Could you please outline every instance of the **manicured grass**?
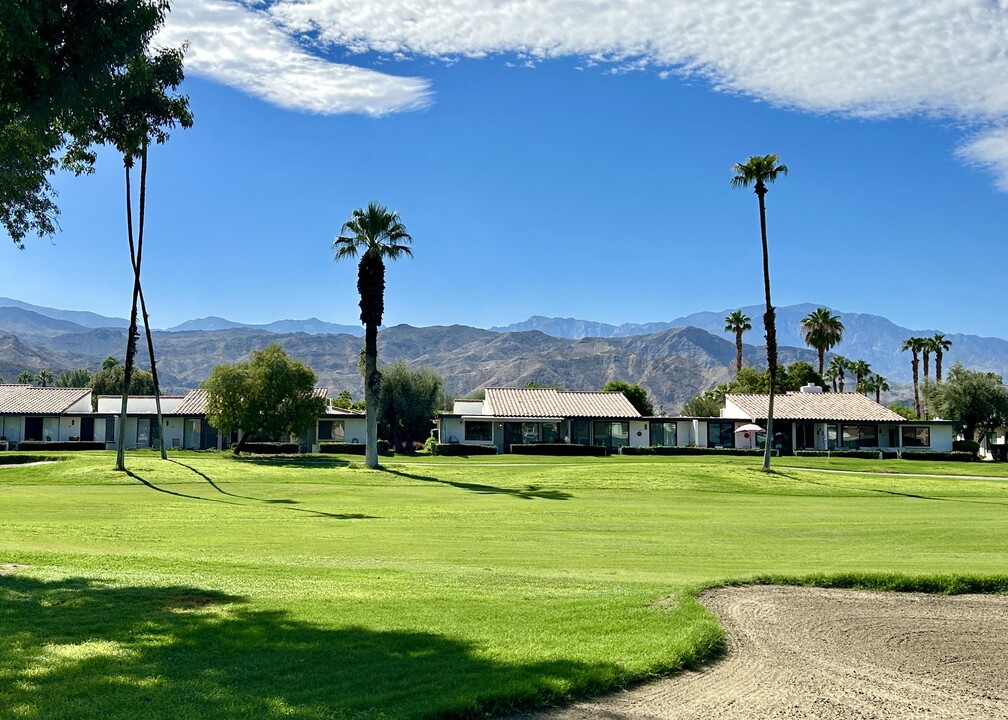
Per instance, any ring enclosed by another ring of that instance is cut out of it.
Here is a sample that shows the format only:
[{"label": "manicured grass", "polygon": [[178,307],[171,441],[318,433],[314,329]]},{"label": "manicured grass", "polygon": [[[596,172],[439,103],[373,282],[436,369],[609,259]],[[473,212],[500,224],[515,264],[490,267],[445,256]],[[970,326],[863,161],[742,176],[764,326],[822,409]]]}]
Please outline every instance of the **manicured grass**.
[{"label": "manicured grass", "polygon": [[[112,454],[86,453],[47,465],[3,468],[0,477],[0,718],[335,718],[469,715],[583,695],[691,666],[719,652],[722,636],[713,618],[693,600],[699,587],[760,577],[812,583],[939,590],[1008,590],[1008,486],[1007,482],[829,474],[786,467],[769,477],[758,470],[759,458],[446,458],[389,460],[384,471],[361,470],[360,458],[233,459],[226,455],[178,453],[166,464],[150,452],[128,455],[129,476],[112,472]],[[912,472],[933,472],[928,462],[904,462]]]}]

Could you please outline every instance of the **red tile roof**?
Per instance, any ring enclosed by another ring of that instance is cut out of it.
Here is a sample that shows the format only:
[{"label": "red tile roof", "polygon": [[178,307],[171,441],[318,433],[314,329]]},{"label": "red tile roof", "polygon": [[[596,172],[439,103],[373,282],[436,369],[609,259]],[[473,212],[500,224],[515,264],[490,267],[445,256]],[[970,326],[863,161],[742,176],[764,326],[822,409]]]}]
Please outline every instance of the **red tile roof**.
[{"label": "red tile roof", "polygon": [[488,414],[495,417],[538,418],[608,418],[621,419],[640,418],[640,414],[621,392],[589,392],[561,391],[550,388],[486,388],[485,407]]},{"label": "red tile roof", "polygon": [[0,385],[0,414],[29,414],[33,415],[48,414],[52,415],[65,413],[72,406],[91,393],[89,388],[36,387],[22,384],[11,384],[9,385]]}]

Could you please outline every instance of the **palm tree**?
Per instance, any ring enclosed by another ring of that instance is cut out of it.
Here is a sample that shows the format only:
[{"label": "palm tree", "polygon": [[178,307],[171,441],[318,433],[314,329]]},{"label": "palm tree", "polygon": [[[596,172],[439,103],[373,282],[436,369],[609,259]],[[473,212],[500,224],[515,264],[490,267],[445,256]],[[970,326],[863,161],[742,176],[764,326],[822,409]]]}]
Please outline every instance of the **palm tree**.
[{"label": "palm tree", "polygon": [[821,307],[809,313],[801,322],[801,328],[807,345],[817,350],[818,354],[818,372],[821,377],[824,371],[824,365],[825,353],[842,340],[845,328],[839,317],[833,314],[829,309]]},{"label": "palm tree", "polygon": [[861,392],[861,386],[863,379],[870,375],[871,371],[870,364],[861,358],[857,360],[849,363],[848,368],[855,376],[856,382],[858,386],[858,391]]},{"label": "palm tree", "polygon": [[842,393],[844,391],[845,373],[849,366],[849,360],[843,356],[836,355],[831,358],[823,377],[832,382],[834,392],[838,392]]},{"label": "palm tree", "polygon": [[16,378],[16,383],[30,385],[35,380],[35,376],[31,373],[27,371],[22,371]]},{"label": "palm tree", "polygon": [[767,184],[775,182],[778,176],[787,176],[788,166],[778,163],[778,154],[769,154],[764,156],[752,156],[744,163],[736,163],[733,168],[735,174],[731,181],[733,187],[748,187],[753,184],[759,207],[766,311],[764,315],[764,323],[766,332],[769,390],[766,444],[763,466],[764,470],[770,470],[770,459],[774,436],[773,421],[774,396],[777,372],[777,348],[775,324],[775,311],[771,302],[768,251],[766,228],[765,196],[768,191]]},{"label": "palm tree", "polygon": [[876,374],[871,377],[871,384],[872,388],[875,392],[876,402],[880,404],[880,398],[881,392],[887,392],[891,389],[886,378],[878,374]]},{"label": "palm tree", "polygon": [[[170,94],[184,81],[182,49],[162,48],[152,58],[142,53],[127,59],[125,70],[118,76],[110,92],[115,98],[115,112],[109,114],[94,131],[94,142],[112,145],[122,154],[125,172],[127,234],[133,277],[132,300],[124,369],[124,380],[118,433],[116,470],[125,470],[124,453],[128,396],[132,378],[138,333],[138,300],[142,312],[153,379],[162,459],[166,459],[162,430],[163,426],[158,379],[148,313],[141,286],[141,271],[145,222],[148,149],[151,142],[161,144],[167,141],[170,129],[178,125],[184,128],[191,127],[193,122],[187,96]],[[136,242],[134,243],[131,172],[138,158],[140,165]]]},{"label": "palm tree", "polygon": [[54,378],[51,372],[47,370],[42,370],[37,374],[36,379],[38,383],[41,387],[46,387],[52,385]]},{"label": "palm tree", "polygon": [[377,368],[377,331],[382,322],[384,307],[385,271],[384,259],[395,260],[405,255],[412,256],[410,246],[412,239],[396,212],[373,202],[365,209],[356,209],[341,229],[341,234],[332,242],[336,261],[360,256],[357,286],[360,296],[361,320],[365,327],[365,356],[364,379],[367,426],[366,441],[366,466],[372,469],[378,468],[377,443],[377,405],[380,389],[381,375]]},{"label": "palm tree", "polygon": [[924,378],[925,384],[929,378],[929,357],[931,352],[935,350],[935,347],[933,338],[924,337],[920,338],[923,363]]},{"label": "palm tree", "polygon": [[736,337],[736,353],[737,351],[736,363],[737,373],[741,370],[742,366],[743,348],[742,337],[745,332],[752,329],[751,318],[743,313],[742,310],[737,310],[725,317],[725,332],[734,332]]},{"label": "palm tree", "polygon": [[919,354],[922,348],[922,338],[916,337],[911,337],[904,340],[901,346],[901,351],[910,351],[912,354],[911,364],[914,390],[915,406],[915,413],[919,419],[921,415],[921,408],[919,388]]},{"label": "palm tree", "polygon": [[940,383],[942,380],[942,371],[943,353],[951,348],[952,342],[946,338],[943,333],[935,333],[932,339],[935,356],[935,374],[936,382]]}]

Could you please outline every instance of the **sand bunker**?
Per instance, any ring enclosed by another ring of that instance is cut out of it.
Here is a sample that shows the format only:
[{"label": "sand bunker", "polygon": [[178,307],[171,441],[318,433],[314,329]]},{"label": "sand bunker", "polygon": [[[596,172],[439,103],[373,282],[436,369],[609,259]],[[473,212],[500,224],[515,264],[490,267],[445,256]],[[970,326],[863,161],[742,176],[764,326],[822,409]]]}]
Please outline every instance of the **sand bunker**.
[{"label": "sand bunker", "polygon": [[721,588],[704,593],[700,599],[720,618],[728,638],[727,656],[701,671],[682,673],[670,678],[568,707],[522,716],[542,720],[665,718],[669,719],[704,718],[914,719],[919,718],[1008,719],[1008,596],[946,596],[767,586]]}]

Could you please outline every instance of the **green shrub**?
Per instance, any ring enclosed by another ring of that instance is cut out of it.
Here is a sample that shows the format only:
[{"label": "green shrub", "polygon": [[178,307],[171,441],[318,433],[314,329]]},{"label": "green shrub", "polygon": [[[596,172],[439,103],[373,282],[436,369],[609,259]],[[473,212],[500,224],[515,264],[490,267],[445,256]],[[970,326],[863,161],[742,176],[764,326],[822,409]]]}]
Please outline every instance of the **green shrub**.
[{"label": "green shrub", "polygon": [[7,465],[24,464],[37,462],[56,461],[64,459],[58,456],[36,455],[0,454],[0,465]]},{"label": "green shrub", "polygon": [[[838,450],[797,450],[793,452],[796,457],[830,457],[849,458],[872,459],[879,459],[880,455],[880,450],[854,449],[840,449]],[[891,457],[897,457],[894,453]]]},{"label": "green shrub", "polygon": [[29,441],[25,440],[18,443],[18,450],[48,450],[52,451],[61,450],[71,451],[98,450],[105,450],[105,443],[96,441],[63,441],[59,442]]},{"label": "green shrub", "polygon": [[455,443],[434,443],[432,446],[432,454],[439,456],[454,456],[465,457],[475,455],[496,455],[498,451],[496,446],[492,445],[474,445]]},{"label": "green shrub", "polygon": [[952,451],[970,452],[975,458],[978,454],[980,449],[980,443],[973,440],[953,440]]},{"label": "green shrub", "polygon": [[1008,444],[994,444],[990,446],[990,451],[994,460],[998,462],[1004,462],[1008,461]]},{"label": "green shrub", "polygon": [[[334,454],[366,455],[366,443],[328,442],[323,442],[319,444],[319,453]],[[389,441],[384,440],[377,440],[377,451],[379,455],[388,456],[393,455]]]},{"label": "green shrub", "polygon": [[253,442],[246,442],[241,451],[251,454],[298,454],[300,450],[299,443],[283,442],[275,442],[255,441]]},{"label": "green shrub", "polygon": [[[635,447],[627,446],[620,448],[620,455],[721,455],[744,456],[764,456],[764,450],[759,448],[731,448],[687,446],[683,447],[675,446],[657,446]],[[779,456],[779,450],[771,449],[771,456]]]},{"label": "green shrub", "polygon": [[944,461],[963,462],[971,462],[975,459],[973,453],[962,451],[934,451],[904,450],[901,457],[905,460]]},{"label": "green shrub", "polygon": [[555,443],[539,443],[535,444],[514,444],[509,447],[512,454],[533,455],[569,456],[605,456],[608,452],[607,448],[603,446]]}]

